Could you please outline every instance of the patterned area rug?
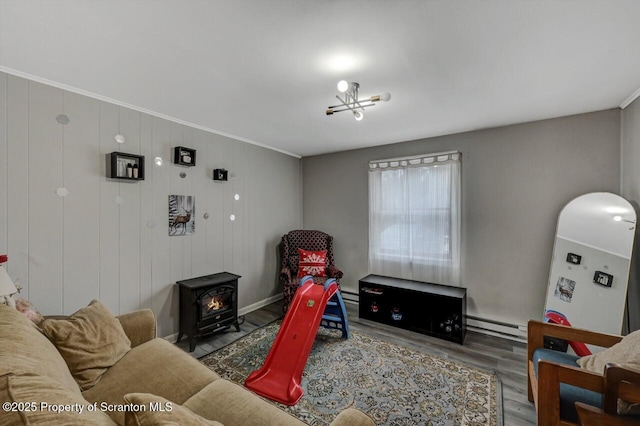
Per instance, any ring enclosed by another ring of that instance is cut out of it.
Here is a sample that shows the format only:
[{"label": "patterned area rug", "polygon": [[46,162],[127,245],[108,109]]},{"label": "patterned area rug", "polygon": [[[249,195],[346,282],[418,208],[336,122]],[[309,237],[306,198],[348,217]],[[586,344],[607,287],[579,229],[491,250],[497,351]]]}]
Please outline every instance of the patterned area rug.
[{"label": "patterned area rug", "polygon": [[[368,414],[380,425],[457,425],[470,426],[483,425],[502,426],[502,401],[499,380],[494,373],[430,355],[362,334],[352,332],[349,340],[340,339],[340,332],[320,328],[302,378],[304,394],[298,405],[290,407],[276,403],[281,408],[310,425],[328,425],[341,410],[352,406]],[[250,372],[261,367],[280,327],[280,320],[255,331],[219,350],[199,360],[222,377],[241,385]]]}]

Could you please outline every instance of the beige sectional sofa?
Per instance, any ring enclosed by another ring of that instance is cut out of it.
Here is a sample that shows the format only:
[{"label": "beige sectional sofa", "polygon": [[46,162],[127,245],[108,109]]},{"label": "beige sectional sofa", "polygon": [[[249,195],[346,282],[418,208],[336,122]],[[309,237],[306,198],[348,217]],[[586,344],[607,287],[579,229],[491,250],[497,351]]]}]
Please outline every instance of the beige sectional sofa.
[{"label": "beige sectional sofa", "polygon": [[[63,349],[53,344],[83,329],[77,327],[71,332],[54,321],[66,321],[46,319],[41,328],[37,327],[26,317],[14,309],[0,304],[0,402],[4,403],[0,416],[0,425],[66,424],[71,425],[140,425],[172,422],[176,424],[253,425],[303,425],[300,421],[240,386],[223,379],[183,351],[164,339],[156,338],[155,317],[150,309],[116,317],[130,344],[123,355],[112,365],[101,365],[102,359],[86,370],[90,372],[98,371],[95,383],[87,384],[78,380],[77,366],[68,367],[70,357],[82,358],[77,349]],[[369,426],[375,424],[368,416],[354,409],[347,409],[336,417],[332,425]],[[99,336],[105,327],[86,328],[86,333]],[[94,353],[110,355],[114,353],[111,347],[102,347]]]}]

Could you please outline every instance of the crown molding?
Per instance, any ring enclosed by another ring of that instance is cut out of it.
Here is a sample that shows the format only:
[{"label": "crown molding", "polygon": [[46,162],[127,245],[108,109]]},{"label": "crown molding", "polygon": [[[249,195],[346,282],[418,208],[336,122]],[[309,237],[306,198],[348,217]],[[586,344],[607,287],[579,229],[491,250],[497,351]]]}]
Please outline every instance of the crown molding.
[{"label": "crown molding", "polygon": [[621,103],[620,108],[623,109],[624,109],[640,96],[640,88],[637,90],[630,96],[624,101]]},{"label": "crown molding", "polygon": [[140,107],[117,100],[55,81],[50,80],[0,65],[0,71],[16,76],[78,94],[113,104],[163,119],[207,132],[265,148],[274,151],[300,159],[301,155],[296,154],[265,144],[235,135],[215,130],[193,123]]}]

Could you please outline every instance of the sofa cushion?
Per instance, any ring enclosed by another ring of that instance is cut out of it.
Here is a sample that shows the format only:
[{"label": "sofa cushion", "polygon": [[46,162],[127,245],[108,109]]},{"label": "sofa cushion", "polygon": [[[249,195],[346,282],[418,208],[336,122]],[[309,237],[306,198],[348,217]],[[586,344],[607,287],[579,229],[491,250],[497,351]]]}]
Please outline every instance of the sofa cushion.
[{"label": "sofa cushion", "polygon": [[216,421],[206,419],[194,413],[190,410],[156,395],[145,393],[131,393],[124,396],[126,403],[139,407],[145,407],[145,410],[133,411],[129,411],[125,413],[125,426],[147,426],[166,425],[173,424],[183,426],[225,426]]},{"label": "sofa cushion", "polygon": [[[19,410],[18,407],[11,407],[8,409],[3,407],[0,417],[0,425],[4,426],[15,425],[22,425],[27,424],[27,420],[23,410]],[[9,385],[10,387],[9,379],[12,374],[6,374],[1,376],[0,377],[0,401],[4,403],[15,403],[9,391]]]},{"label": "sofa cushion", "polygon": [[[82,394],[90,402],[106,402],[110,404],[123,404],[125,393],[151,393],[165,398],[178,404],[182,404],[186,400],[211,382],[220,377],[183,351],[164,339],[156,338],[132,349],[102,376],[99,382],[93,387]],[[124,423],[124,412],[109,412],[108,414],[119,424]]]},{"label": "sofa cushion", "polygon": [[186,401],[183,406],[208,419],[214,419],[226,425],[261,426],[266,425],[274,426],[279,425],[304,425],[304,423],[242,387],[223,379],[219,379],[211,383]]},{"label": "sofa cushion", "polygon": [[80,389],[70,372],[64,360],[54,346],[28,318],[14,309],[4,305],[0,305],[0,358],[0,375],[11,373],[40,375],[49,377],[57,382],[65,388],[80,395]]},{"label": "sofa cushion", "polygon": [[94,386],[104,372],[124,356],[131,348],[131,344],[120,323],[102,303],[94,299],[86,308],[81,309],[65,319],[47,319],[41,323],[41,327],[46,336],[52,341],[65,360],[72,374],[83,391]]},{"label": "sofa cushion", "polygon": [[5,409],[0,417],[0,425],[114,425],[113,421],[103,412],[98,409],[92,411],[88,408],[89,404],[79,393],[68,389],[49,377],[37,375],[25,375],[7,374],[0,377],[0,398],[3,403],[14,404],[15,411],[8,412]]},{"label": "sofa cushion", "polygon": [[122,314],[116,317],[120,323],[131,343],[132,348],[151,340],[156,337],[156,319],[152,309],[144,309],[125,314]]}]

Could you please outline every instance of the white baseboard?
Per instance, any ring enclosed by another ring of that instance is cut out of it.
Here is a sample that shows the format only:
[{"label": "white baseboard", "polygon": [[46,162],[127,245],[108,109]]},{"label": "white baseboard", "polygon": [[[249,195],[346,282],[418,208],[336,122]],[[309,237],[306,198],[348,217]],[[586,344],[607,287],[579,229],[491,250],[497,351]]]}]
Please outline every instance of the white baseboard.
[{"label": "white baseboard", "polygon": [[283,299],[283,294],[277,294],[279,295],[272,296],[252,304],[242,308],[238,309],[238,315],[245,315],[248,313],[252,312],[270,304],[279,300]]}]

